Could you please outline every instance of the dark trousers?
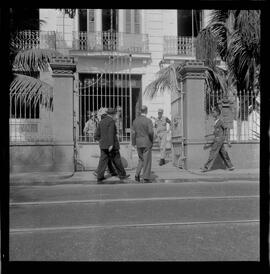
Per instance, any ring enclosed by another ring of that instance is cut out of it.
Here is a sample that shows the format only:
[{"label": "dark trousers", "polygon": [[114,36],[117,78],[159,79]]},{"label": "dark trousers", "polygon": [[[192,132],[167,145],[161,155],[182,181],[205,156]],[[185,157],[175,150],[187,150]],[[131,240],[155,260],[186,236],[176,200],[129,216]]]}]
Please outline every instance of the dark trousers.
[{"label": "dark trousers", "polygon": [[108,149],[101,149],[101,152],[98,166],[97,171],[97,177],[98,179],[102,179],[104,176],[105,171],[108,165],[109,160],[111,161],[114,167],[114,168],[119,176],[125,176],[126,174],[126,173],[121,161],[121,158],[119,150],[117,150],[113,149],[110,153]]},{"label": "dark trousers", "polygon": [[140,147],[136,149],[138,150],[137,151],[139,159],[136,171],[136,176],[139,176],[141,172],[142,168],[143,170],[143,179],[150,179],[151,175],[152,154],[152,148]]},{"label": "dark trousers", "polygon": [[[108,166],[107,171],[108,173],[113,174],[117,174],[117,171],[116,171],[110,158],[109,157],[107,168]],[[95,172],[98,173],[98,166],[97,169],[96,168]]]},{"label": "dark trousers", "polygon": [[214,142],[211,148],[210,152],[209,157],[205,165],[205,168],[210,169],[211,169],[213,164],[215,160],[219,153],[225,164],[228,168],[229,168],[233,166],[230,159],[228,154],[226,150],[225,151],[224,143],[222,142]]}]

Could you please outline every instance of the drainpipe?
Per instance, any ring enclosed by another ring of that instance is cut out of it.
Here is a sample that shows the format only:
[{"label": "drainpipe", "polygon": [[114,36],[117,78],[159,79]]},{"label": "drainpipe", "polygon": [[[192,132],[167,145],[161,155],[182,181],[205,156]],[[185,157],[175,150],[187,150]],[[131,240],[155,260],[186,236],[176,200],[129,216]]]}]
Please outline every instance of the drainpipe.
[{"label": "drainpipe", "polygon": [[193,44],[194,36],[194,29],[193,14],[193,9],[191,10],[192,16],[192,58],[194,55],[194,48],[193,50],[194,46]]}]

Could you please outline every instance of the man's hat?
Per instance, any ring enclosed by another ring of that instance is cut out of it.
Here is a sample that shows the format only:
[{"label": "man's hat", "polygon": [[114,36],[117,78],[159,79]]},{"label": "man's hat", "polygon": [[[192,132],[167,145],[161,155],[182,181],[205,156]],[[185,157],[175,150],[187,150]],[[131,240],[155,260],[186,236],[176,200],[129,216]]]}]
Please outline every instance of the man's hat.
[{"label": "man's hat", "polygon": [[163,109],[159,108],[161,109],[158,109],[158,113],[161,112],[163,113]]},{"label": "man's hat", "polygon": [[116,110],[113,108],[108,108],[107,113],[107,114],[111,115],[116,114]]},{"label": "man's hat", "polygon": [[143,112],[147,110],[148,109],[146,105],[142,105],[141,110]]},{"label": "man's hat", "polygon": [[100,110],[99,108],[98,114],[99,116],[103,115],[107,113],[107,108],[101,108]]}]

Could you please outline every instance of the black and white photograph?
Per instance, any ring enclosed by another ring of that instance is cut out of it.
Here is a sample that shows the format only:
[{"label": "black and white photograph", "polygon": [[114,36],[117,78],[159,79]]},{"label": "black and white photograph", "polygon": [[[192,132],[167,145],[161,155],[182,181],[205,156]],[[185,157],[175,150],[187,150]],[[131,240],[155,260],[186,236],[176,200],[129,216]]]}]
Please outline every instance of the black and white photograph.
[{"label": "black and white photograph", "polygon": [[8,261],[59,262],[260,262],[260,186],[261,94],[264,92],[261,83],[261,8],[214,9],[209,7],[198,9],[195,4],[193,9],[117,9],[65,8],[9,8],[9,60],[12,70],[8,93],[9,101],[9,201],[8,212],[9,220]]}]

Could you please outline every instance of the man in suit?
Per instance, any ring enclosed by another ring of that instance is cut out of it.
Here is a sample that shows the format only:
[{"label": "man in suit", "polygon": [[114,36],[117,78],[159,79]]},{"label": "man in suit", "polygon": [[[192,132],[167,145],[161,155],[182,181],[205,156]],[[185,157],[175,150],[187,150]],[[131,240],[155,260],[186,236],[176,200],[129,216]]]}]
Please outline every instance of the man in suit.
[{"label": "man in suit", "polygon": [[[109,157],[108,164],[107,173],[111,176],[117,176],[118,174],[115,169],[112,163],[111,157],[110,159]],[[107,110],[109,109],[105,108],[101,108],[98,112],[98,115],[101,121],[103,119],[107,116]],[[98,175],[98,167],[93,173],[97,178]],[[98,125],[98,122],[97,123]]]},{"label": "man in suit", "polygon": [[136,146],[139,159],[136,171],[135,178],[136,181],[140,182],[140,173],[143,168],[143,183],[147,183],[151,182],[150,177],[151,173],[152,155],[152,150],[154,135],[152,120],[146,117],[148,110],[146,106],[142,106],[141,110],[141,114],[135,119],[133,123],[132,138],[132,146]]},{"label": "man in suit", "polygon": [[95,134],[95,139],[99,141],[99,145],[100,147],[101,153],[97,170],[97,179],[98,183],[102,183],[105,178],[104,174],[108,164],[110,158],[117,172],[120,179],[126,179],[131,175],[127,175],[121,161],[120,151],[119,153],[120,147],[119,142],[117,136],[117,132],[114,117],[116,113],[115,109],[109,108],[107,111],[107,115],[100,122],[97,127]]},{"label": "man in suit", "polygon": [[[234,170],[234,168],[227,152],[225,149],[224,144],[225,140],[227,140],[229,148],[231,145],[228,139],[227,128],[226,128],[224,123],[220,117],[221,112],[219,108],[217,107],[214,109],[212,114],[215,120],[214,129],[213,136],[214,134],[214,139],[212,145],[211,143],[211,148],[208,160],[207,161],[202,169],[202,172],[206,172],[210,170],[215,160],[219,153],[225,164],[229,170]],[[206,145],[205,148],[207,147]]]}]

